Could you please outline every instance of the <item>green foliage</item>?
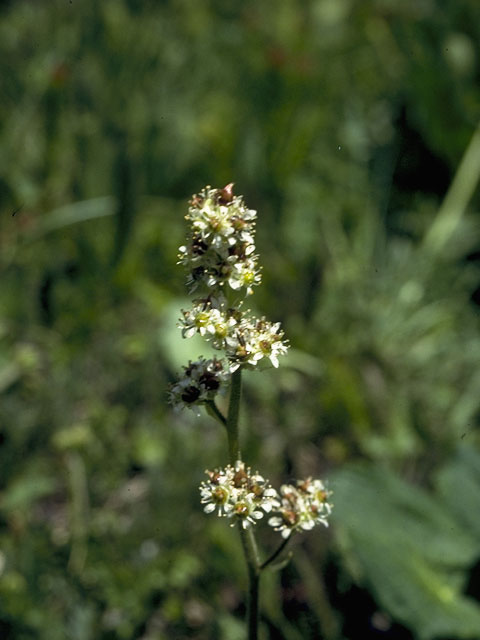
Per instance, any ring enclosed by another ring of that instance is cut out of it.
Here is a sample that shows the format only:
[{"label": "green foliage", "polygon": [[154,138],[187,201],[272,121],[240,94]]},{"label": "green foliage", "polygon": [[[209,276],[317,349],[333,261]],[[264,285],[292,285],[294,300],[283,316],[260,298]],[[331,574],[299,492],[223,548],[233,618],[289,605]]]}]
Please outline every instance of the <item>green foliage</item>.
[{"label": "green foliage", "polygon": [[[410,628],[415,629],[420,639],[440,637],[476,638],[480,627],[480,609],[472,599],[461,596],[465,586],[466,572],[479,556],[480,542],[475,530],[465,529],[449,505],[378,467],[366,465],[362,467],[349,467],[333,475],[332,482],[336,489],[336,518],[340,543],[344,554],[358,580],[366,582],[383,608]],[[457,503],[461,494],[456,494]],[[478,464],[480,456],[476,454]]]},{"label": "green foliage", "polygon": [[[233,180],[249,205],[259,211],[258,242],[265,282],[255,297],[256,310],[282,322],[293,349],[279,371],[245,375],[246,407],[242,418],[255,432],[245,449],[245,458],[272,480],[288,481],[290,476],[330,476],[337,516],[330,535],[315,533],[296,544],[295,558],[280,576],[264,578],[263,637],[361,640],[368,636],[378,613],[405,627],[402,638],[478,638],[480,611],[478,585],[470,579],[478,562],[480,473],[478,428],[480,403],[478,288],[478,135],[480,7],[477,1],[287,0],[280,3],[217,1],[56,0],[42,3],[19,0],[0,7],[0,636],[6,640],[229,639],[241,636],[243,574],[238,541],[224,522],[208,523],[197,500],[203,470],[226,462],[225,436],[209,418],[169,412],[165,389],[180,366],[206,350],[181,339],[174,323],[184,302],[182,271],[174,264],[185,230],[183,218],[188,197],[206,184],[219,187]],[[360,616],[354,600],[360,589],[372,599],[370,609]]]}]

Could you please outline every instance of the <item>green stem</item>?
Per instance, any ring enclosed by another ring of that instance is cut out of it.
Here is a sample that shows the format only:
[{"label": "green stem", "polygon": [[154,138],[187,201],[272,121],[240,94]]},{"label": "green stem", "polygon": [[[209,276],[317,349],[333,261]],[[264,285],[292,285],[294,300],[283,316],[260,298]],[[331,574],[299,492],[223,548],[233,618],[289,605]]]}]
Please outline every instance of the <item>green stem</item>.
[{"label": "green stem", "polygon": [[[255,538],[251,528],[247,529],[240,528],[240,535],[245,559],[247,566],[249,582],[247,606],[247,618],[248,640],[258,640],[259,605],[259,596],[260,562]],[[239,417],[241,393],[241,367],[232,374],[229,405],[226,423],[230,463],[235,466],[236,461],[241,459],[239,441]]]},{"label": "green stem", "polygon": [[216,404],[214,400],[210,400],[205,403],[205,405],[208,413],[226,427],[227,423],[225,416],[221,413]]},{"label": "green stem", "polygon": [[258,552],[254,535],[251,528],[247,529],[240,528],[240,534],[243,548],[248,570],[249,583],[247,607],[247,618],[248,640],[257,640],[258,636],[259,608],[259,591],[260,573]]},{"label": "green stem", "polygon": [[282,552],[285,548],[289,542],[292,536],[291,534],[289,537],[283,540],[283,541],[278,548],[274,551],[272,555],[260,565],[259,570],[263,570],[269,566]]},{"label": "green stem", "polygon": [[249,580],[249,594],[248,601],[247,618],[248,640],[257,640],[258,638],[259,605],[259,584],[260,574],[250,574]]},{"label": "green stem", "polygon": [[233,466],[236,461],[240,459],[239,434],[238,436],[239,427],[238,427],[241,393],[241,367],[232,374],[230,396],[228,412],[226,424],[228,440],[230,462]]}]

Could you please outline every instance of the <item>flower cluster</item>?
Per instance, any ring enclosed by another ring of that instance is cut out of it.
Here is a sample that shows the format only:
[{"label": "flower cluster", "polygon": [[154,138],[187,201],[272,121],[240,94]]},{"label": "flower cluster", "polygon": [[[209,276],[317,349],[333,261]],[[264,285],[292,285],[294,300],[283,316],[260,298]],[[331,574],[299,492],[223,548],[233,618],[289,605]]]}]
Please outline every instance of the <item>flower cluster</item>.
[{"label": "flower cluster", "polygon": [[271,517],[268,522],[276,531],[280,531],[283,538],[288,538],[294,531],[309,530],[319,523],[328,526],[327,517],[331,514],[332,506],[328,501],[331,494],[320,479],[309,479],[297,481],[296,485],[283,485],[280,490],[281,496],[281,505],[278,510],[278,514]]},{"label": "flower cluster", "polygon": [[[241,297],[253,294],[253,286],[259,284],[261,279],[254,242],[256,212],[245,207],[242,196],[234,196],[232,183],[220,190],[207,187],[192,198],[187,216],[190,226],[187,245],[180,247],[179,260],[188,270],[187,282],[191,291],[198,290],[203,296],[194,300],[192,308],[182,311],[183,316],[179,322],[183,337],[188,338],[198,333],[211,343],[213,348],[224,352],[226,361],[216,360],[216,364],[222,361],[222,372],[227,376],[239,368],[255,368],[261,360],[269,360],[274,367],[279,367],[279,357],[287,352],[288,347],[279,323],[272,323],[264,318],[256,318],[248,311],[243,311]],[[200,384],[192,383],[192,375],[187,367],[185,376],[171,388],[170,399],[174,406],[188,406],[192,408],[213,398],[219,387],[206,389]]]},{"label": "flower cluster", "polygon": [[328,501],[331,494],[321,480],[309,478],[297,481],[296,485],[283,485],[280,490],[281,500],[275,489],[257,472],[253,475],[250,467],[245,467],[245,462],[237,461],[234,467],[230,465],[222,469],[207,470],[208,480],[201,483],[200,491],[205,513],[217,512],[218,516],[231,518],[233,527],[237,521],[243,528],[247,528],[263,517],[264,513],[276,513],[267,521],[276,531],[280,531],[283,538],[288,538],[294,531],[309,530],[319,523],[328,526],[327,519],[331,512],[332,506]]},{"label": "flower cluster", "polygon": [[192,309],[186,311],[182,310],[183,316],[179,324],[182,330],[183,337],[190,337],[197,333],[205,337],[215,349],[223,350],[228,360],[230,371],[234,371],[240,366],[252,368],[264,357],[268,358],[274,367],[279,367],[278,356],[286,354],[287,346],[283,339],[283,332],[280,328],[280,323],[272,323],[263,318],[251,318],[239,309],[228,308],[224,302],[218,300],[204,299],[196,302]]},{"label": "flower cluster", "polygon": [[207,360],[201,357],[197,362],[189,362],[188,366],[184,367],[184,376],[177,382],[169,387],[169,399],[172,405],[177,409],[181,409],[187,406],[192,408],[213,399],[217,393],[225,389],[230,376],[224,365],[223,361],[215,358]]},{"label": "flower cluster", "polygon": [[236,291],[244,289],[247,295],[252,293],[252,286],[260,283],[261,278],[255,253],[254,234],[256,211],[248,209],[245,205],[242,196],[233,195],[233,182],[222,189],[214,189],[207,187],[192,198],[186,219],[190,222],[189,244],[179,248],[179,262],[190,270],[188,281],[191,293],[202,285],[209,289],[227,286]]},{"label": "flower cluster", "polygon": [[212,513],[216,511],[218,515],[232,519],[231,527],[238,523],[244,530],[263,517],[264,512],[268,513],[280,507],[280,503],[276,490],[272,488],[268,481],[257,473],[253,474],[250,467],[246,467],[243,461],[238,460],[234,467],[230,465],[224,468],[206,472],[209,479],[200,484],[201,503],[205,504],[204,509],[205,513]]}]

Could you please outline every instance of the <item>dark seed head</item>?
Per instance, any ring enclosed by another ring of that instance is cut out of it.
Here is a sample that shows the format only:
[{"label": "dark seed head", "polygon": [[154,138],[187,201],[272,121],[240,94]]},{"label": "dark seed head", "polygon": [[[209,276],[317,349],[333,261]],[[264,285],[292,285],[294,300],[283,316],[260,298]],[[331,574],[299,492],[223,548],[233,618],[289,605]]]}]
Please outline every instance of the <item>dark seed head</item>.
[{"label": "dark seed head", "polygon": [[191,386],[186,387],[184,391],[181,396],[182,400],[187,403],[193,403],[199,398],[200,394],[200,390],[196,387],[191,385]]},{"label": "dark seed head", "polygon": [[199,379],[200,384],[204,386],[208,391],[213,391],[219,388],[220,384],[214,373],[210,372],[205,372]]},{"label": "dark seed head", "polygon": [[200,236],[197,236],[192,239],[192,254],[195,255],[203,255],[208,249],[208,244],[203,241]]}]

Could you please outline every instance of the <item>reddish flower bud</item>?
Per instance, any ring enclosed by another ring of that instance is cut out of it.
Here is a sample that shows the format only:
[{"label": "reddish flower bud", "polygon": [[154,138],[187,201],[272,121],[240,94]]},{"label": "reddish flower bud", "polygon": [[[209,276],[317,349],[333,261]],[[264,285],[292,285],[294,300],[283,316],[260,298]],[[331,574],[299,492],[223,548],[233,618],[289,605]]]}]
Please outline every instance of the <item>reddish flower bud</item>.
[{"label": "reddish flower bud", "polygon": [[219,204],[227,205],[232,202],[234,196],[233,191],[234,183],[228,183],[224,188],[219,190],[217,194],[217,200]]}]

